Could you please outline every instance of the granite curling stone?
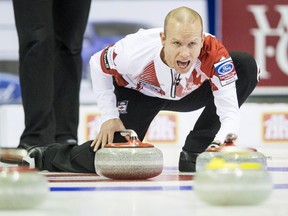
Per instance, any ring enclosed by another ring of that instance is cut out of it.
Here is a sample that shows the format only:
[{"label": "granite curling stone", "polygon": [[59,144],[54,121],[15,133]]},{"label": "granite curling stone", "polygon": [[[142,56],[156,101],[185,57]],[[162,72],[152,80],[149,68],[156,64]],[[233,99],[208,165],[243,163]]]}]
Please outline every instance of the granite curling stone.
[{"label": "granite curling stone", "polygon": [[151,144],[146,143],[142,143],[138,138],[136,133],[132,130],[128,130],[124,131],[121,131],[121,135],[125,136],[129,135],[130,138],[128,142],[124,143],[113,143],[105,145],[104,148],[99,149],[96,153],[95,158],[95,169],[97,174],[101,176],[113,179],[128,179],[126,180],[146,179],[155,177],[161,174],[163,169],[163,156],[162,152]]},{"label": "granite curling stone", "polygon": [[45,201],[48,194],[49,190],[48,182],[44,176],[36,170],[28,167],[30,163],[26,163],[28,158],[27,157],[27,151],[23,149],[11,148],[0,148],[0,160],[2,163],[0,169],[0,209],[6,210],[27,209],[34,208],[41,204]]},{"label": "granite curling stone", "polygon": [[0,167],[0,209],[9,210],[23,209],[27,209],[34,208],[43,203],[46,199],[48,195],[49,191],[48,183],[44,176],[40,173],[33,169],[29,169],[28,167]]},{"label": "granite curling stone", "polygon": [[198,197],[202,201],[212,205],[255,205],[264,202],[270,195],[273,189],[273,186],[270,174],[260,163],[254,162],[228,162],[221,158],[216,157],[206,164],[205,169],[196,172],[194,186],[195,193]]},{"label": "granite curling stone", "polygon": [[265,155],[253,148],[244,147],[240,147],[235,145],[235,141],[238,137],[234,134],[228,134],[226,137],[225,142],[221,145],[217,145],[213,144],[208,147],[203,153],[199,154],[199,155],[196,160],[196,172],[200,170],[204,169],[205,165],[210,162],[212,158],[219,157],[225,159],[225,161],[230,162],[256,162],[262,164],[263,168],[267,168],[267,158]]}]

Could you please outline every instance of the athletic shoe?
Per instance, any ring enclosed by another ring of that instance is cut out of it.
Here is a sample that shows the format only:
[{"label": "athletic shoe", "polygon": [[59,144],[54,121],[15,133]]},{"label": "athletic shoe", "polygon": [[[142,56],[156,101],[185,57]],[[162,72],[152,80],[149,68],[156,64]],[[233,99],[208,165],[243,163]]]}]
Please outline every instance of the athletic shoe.
[{"label": "athletic shoe", "polygon": [[199,153],[188,152],[183,150],[180,154],[179,160],[179,164],[178,168],[180,172],[195,172],[196,170],[195,165],[196,167],[196,158],[198,157]]},{"label": "athletic shoe", "polygon": [[33,159],[34,159],[34,167],[41,171],[42,169],[43,171],[43,162],[44,154],[48,147],[44,146],[39,146],[37,147],[31,148],[28,152],[28,157],[29,157]]}]

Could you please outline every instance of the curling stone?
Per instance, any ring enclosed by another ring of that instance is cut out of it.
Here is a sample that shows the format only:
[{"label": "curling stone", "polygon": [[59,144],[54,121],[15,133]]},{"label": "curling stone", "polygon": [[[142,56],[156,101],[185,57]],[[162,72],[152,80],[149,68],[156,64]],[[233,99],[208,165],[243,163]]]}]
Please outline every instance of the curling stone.
[{"label": "curling stone", "polygon": [[42,175],[35,170],[31,169],[27,167],[0,167],[0,209],[28,209],[36,207],[45,201],[49,191],[48,187],[48,183],[43,175]]},{"label": "curling stone", "polygon": [[9,148],[0,148],[0,162],[10,164],[18,164],[22,162],[23,162],[23,160],[27,155],[28,154],[26,150],[25,149]]},{"label": "curling stone", "polygon": [[162,152],[151,144],[146,143],[142,143],[138,138],[136,133],[132,130],[126,130],[119,133],[123,136],[129,136],[130,138],[128,142],[124,143],[113,143],[105,145],[104,148],[99,149],[96,153],[95,158],[95,169],[97,174],[101,176],[113,179],[146,179],[150,178],[155,177],[161,174],[163,169],[163,156]]},{"label": "curling stone", "polygon": [[261,163],[253,162],[242,162],[238,163],[234,162],[228,162],[221,158],[214,158],[201,170],[196,172],[194,184],[194,189],[196,194],[202,201],[212,205],[253,205],[261,203],[267,199],[271,193],[273,188],[271,177],[267,170],[263,167]]},{"label": "curling stone", "polygon": [[254,148],[242,147],[236,146],[234,142],[237,138],[238,137],[234,134],[228,134],[226,137],[225,142],[221,145],[211,144],[203,153],[199,154],[199,155],[196,160],[196,172],[200,170],[204,169],[205,165],[210,162],[212,158],[219,157],[224,159],[228,162],[256,162],[262,164],[263,168],[267,168],[267,160],[266,156],[259,152],[255,149]]}]

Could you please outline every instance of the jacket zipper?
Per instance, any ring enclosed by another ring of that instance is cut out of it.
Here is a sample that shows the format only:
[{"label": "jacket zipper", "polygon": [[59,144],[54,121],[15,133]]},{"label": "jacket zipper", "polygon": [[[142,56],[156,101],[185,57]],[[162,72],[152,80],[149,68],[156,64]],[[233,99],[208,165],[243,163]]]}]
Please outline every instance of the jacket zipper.
[{"label": "jacket zipper", "polygon": [[170,68],[171,80],[171,85],[170,96],[173,98],[177,97],[176,96],[176,86],[179,85],[181,79],[180,78],[180,74],[175,73],[174,75],[172,68],[171,70]]}]

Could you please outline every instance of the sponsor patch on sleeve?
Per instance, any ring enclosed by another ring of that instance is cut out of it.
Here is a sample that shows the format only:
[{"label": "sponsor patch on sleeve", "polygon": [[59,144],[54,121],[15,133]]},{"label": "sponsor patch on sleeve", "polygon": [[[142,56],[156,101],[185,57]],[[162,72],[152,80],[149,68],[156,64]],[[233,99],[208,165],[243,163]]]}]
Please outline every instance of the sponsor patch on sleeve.
[{"label": "sponsor patch on sleeve", "polygon": [[100,61],[101,69],[102,69],[104,73],[115,75],[119,74],[117,70],[116,71],[116,66],[114,60],[114,59],[116,56],[115,51],[114,53],[114,48],[110,46],[111,47],[107,47],[102,51]]},{"label": "sponsor patch on sleeve", "polygon": [[108,69],[115,69],[116,67],[116,66],[114,62],[115,55],[114,50],[114,48],[112,47],[107,47],[103,52],[103,56],[102,54],[103,60],[102,58],[105,68]]},{"label": "sponsor patch on sleeve", "polygon": [[225,59],[215,64],[214,65],[216,72],[217,73],[220,80],[221,85],[224,86],[229,84],[237,80],[238,79],[236,71],[232,60],[231,57],[226,59]]}]

